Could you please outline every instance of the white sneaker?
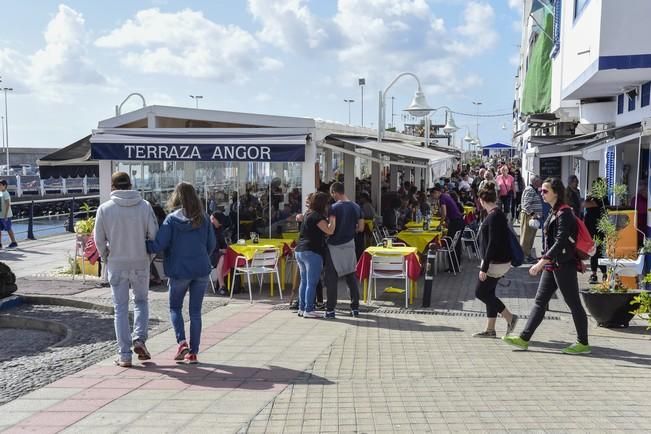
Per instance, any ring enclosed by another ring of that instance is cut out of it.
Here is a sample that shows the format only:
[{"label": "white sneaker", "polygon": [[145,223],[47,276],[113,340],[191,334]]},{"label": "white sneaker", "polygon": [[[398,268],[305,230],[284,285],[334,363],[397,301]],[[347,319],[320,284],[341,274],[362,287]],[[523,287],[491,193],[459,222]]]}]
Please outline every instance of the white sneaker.
[{"label": "white sneaker", "polygon": [[323,313],[319,312],[313,310],[313,311],[308,312],[304,312],[303,317],[306,318],[323,318]]}]

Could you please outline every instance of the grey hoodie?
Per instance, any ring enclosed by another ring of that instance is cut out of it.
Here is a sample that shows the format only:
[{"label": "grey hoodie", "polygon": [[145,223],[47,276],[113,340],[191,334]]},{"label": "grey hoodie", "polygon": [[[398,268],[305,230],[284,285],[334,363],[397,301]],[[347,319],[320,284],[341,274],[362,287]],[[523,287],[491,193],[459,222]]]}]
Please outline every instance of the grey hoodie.
[{"label": "grey hoodie", "polygon": [[143,199],[138,191],[130,190],[113,190],[111,194],[111,199],[100,205],[97,211],[94,233],[95,242],[100,253],[108,268],[113,271],[128,270],[138,270],[149,269],[150,257],[146,251],[146,240],[155,238],[158,229],[158,225],[152,208],[148,202]]}]

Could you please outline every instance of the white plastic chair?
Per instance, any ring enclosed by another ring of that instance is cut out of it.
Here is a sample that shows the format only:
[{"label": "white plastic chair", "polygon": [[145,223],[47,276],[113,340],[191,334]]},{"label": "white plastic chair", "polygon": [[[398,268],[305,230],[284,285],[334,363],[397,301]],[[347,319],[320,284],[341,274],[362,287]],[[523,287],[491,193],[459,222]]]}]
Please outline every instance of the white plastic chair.
[{"label": "white plastic chair", "polygon": [[278,266],[279,250],[274,248],[260,250],[255,252],[253,257],[249,262],[245,256],[238,256],[235,261],[235,265],[231,282],[230,295],[232,299],[235,280],[236,275],[246,275],[247,279],[250,299],[251,304],[253,302],[252,298],[251,275],[257,275],[261,291],[265,274],[276,274],[280,298],[282,301],[282,289]]},{"label": "white plastic chair", "polygon": [[470,228],[466,227],[463,231],[461,238],[461,241],[467,256],[470,260],[474,255],[477,259],[481,259],[480,257],[478,244],[476,232]]},{"label": "white plastic chair", "polygon": [[[409,281],[407,273],[406,257],[399,253],[387,253],[384,252],[373,254],[371,258],[369,277],[373,286],[373,294],[377,300],[377,279],[404,279],[405,295],[405,307],[408,308],[409,294]],[[370,287],[369,289],[369,304],[372,300]]]}]

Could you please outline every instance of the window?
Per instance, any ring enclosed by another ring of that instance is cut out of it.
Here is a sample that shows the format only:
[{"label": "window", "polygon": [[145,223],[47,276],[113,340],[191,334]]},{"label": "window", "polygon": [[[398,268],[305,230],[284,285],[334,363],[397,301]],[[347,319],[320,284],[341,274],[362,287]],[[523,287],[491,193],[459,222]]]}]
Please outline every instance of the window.
[{"label": "window", "polygon": [[553,59],[557,55],[560,50],[560,44],[561,24],[562,12],[561,8],[562,0],[555,0],[554,5],[553,30],[553,47],[550,55]]},{"label": "window", "polygon": [[623,94],[619,94],[617,100],[617,114],[622,114],[624,110],[624,96]]},{"label": "window", "polygon": [[648,106],[651,102],[651,82],[650,82],[643,84],[641,88],[641,107],[643,107]]},{"label": "window", "polygon": [[576,20],[586,6],[588,4],[590,0],[574,0],[574,19]]},{"label": "window", "polygon": [[628,103],[628,111],[630,112],[635,110],[636,105],[636,101],[637,91],[635,90],[627,93]]}]

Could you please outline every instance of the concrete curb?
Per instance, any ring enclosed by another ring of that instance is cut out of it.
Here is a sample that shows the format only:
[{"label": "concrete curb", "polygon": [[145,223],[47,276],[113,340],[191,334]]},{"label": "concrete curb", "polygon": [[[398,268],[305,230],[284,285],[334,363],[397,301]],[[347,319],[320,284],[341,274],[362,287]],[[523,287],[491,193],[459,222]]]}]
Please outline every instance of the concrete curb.
[{"label": "concrete curb", "polygon": [[95,310],[110,314],[114,314],[114,310],[113,306],[104,305],[81,300],[65,298],[61,297],[43,296],[33,295],[21,295],[20,297],[24,303],[33,304],[63,306],[84,309]]},{"label": "concrete curb", "polygon": [[4,298],[0,300],[0,311],[4,309],[9,309],[15,307],[23,303],[22,297],[18,295],[13,295]]},{"label": "concrete curb", "polygon": [[65,345],[72,337],[72,330],[64,324],[48,320],[44,320],[14,315],[4,315],[0,317],[0,328],[12,328],[36,330],[48,332],[55,334],[61,337],[61,340],[50,347],[56,347]]}]

